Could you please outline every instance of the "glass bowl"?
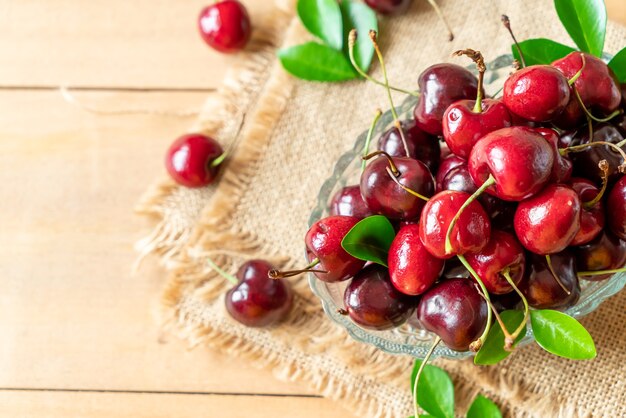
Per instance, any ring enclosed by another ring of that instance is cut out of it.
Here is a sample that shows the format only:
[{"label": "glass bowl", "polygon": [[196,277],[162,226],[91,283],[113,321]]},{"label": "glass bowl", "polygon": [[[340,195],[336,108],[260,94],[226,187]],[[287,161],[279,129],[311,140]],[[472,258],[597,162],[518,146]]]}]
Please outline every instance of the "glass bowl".
[{"label": "glass bowl", "polygon": [[[409,355],[424,358],[434,339],[434,334],[407,323],[396,329],[385,331],[375,331],[362,328],[351,321],[349,317],[338,313],[338,309],[343,308],[343,293],[349,282],[328,283],[318,280],[313,274],[309,274],[309,283],[312,290],[321,300],[326,315],[332,320],[343,327],[357,341],[373,345],[387,353]],[[324,182],[318,195],[317,203],[309,219],[309,225],[328,215],[330,201],[335,192],[345,186],[359,184],[362,151],[366,140],[367,130],[358,137],[353,148],[341,156],[335,166],[331,177]],[[604,300],[620,291],[626,284],[626,273],[619,273],[604,281],[599,282],[581,281],[581,296],[578,303],[564,312],[579,319],[595,310]],[[503,85],[506,78],[511,71],[512,59],[511,55],[504,55],[489,63],[485,75],[485,90],[488,95],[494,95]],[[459,359],[474,355],[470,352],[458,352],[439,344],[432,356]],[[409,95],[397,109],[400,120],[410,118],[417,99]],[[373,142],[386,130],[392,126],[393,118],[389,110],[381,118],[374,132]],[[528,334],[520,345],[532,341],[532,337]]]}]

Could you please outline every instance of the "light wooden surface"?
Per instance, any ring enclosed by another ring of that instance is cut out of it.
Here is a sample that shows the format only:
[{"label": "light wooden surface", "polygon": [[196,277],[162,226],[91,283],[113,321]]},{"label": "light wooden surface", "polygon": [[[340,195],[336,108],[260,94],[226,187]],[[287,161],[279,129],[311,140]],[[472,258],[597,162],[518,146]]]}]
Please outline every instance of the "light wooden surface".
[{"label": "light wooden surface", "polygon": [[[131,211],[146,186],[164,174],[162,160],[165,147],[191,124],[194,117],[168,117],[145,114],[117,115],[95,115],[65,102],[57,89],[60,84],[80,88],[72,93],[80,102],[106,110],[131,110],[182,111],[198,109],[220,80],[231,59],[207,49],[199,40],[195,27],[195,16],[205,1],[141,0],[80,1],[76,0],[0,0],[0,181],[3,190],[0,209],[0,417],[246,417],[347,417],[346,412],[331,402],[312,395],[312,391],[304,385],[277,381],[267,372],[254,370],[247,363],[202,349],[190,351],[179,340],[162,336],[153,317],[162,283],[162,272],[148,263],[140,276],[130,275],[135,255],[131,247],[147,225]],[[626,6],[622,0],[611,0],[609,15],[626,23]],[[251,15],[267,12],[271,2],[247,0]]]}]

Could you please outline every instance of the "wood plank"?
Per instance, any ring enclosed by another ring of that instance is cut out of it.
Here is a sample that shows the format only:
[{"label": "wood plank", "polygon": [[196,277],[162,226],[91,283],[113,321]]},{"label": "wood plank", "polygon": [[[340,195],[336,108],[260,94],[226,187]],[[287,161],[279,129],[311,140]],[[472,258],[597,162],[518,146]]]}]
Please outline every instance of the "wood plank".
[{"label": "wood plank", "polygon": [[73,417],[108,418],[112,417],[123,418],[207,418],[247,418],[251,416],[258,418],[273,418],[277,417],[306,418],[320,417],[331,418],[345,418],[351,415],[331,401],[321,398],[270,397],[260,396],[246,396],[155,394],[39,392],[16,392],[0,391],[0,416],[25,418],[34,417],[64,418]]},{"label": "wood plank", "polygon": [[[307,387],[275,381],[269,373],[251,369],[248,364],[203,350],[189,352],[177,338],[163,339],[154,316],[163,282],[163,273],[154,267],[131,277],[131,266],[136,257],[132,245],[146,225],[145,220],[133,214],[133,207],[146,186],[164,174],[163,155],[172,139],[184,132],[193,119],[149,115],[103,116],[90,114],[64,102],[58,92],[22,91],[0,92],[0,182],[3,186],[3,197],[0,202],[0,275],[3,284],[0,303],[0,387],[166,390],[251,393],[311,393]],[[75,95],[84,103],[110,109],[146,108],[175,110],[200,108],[207,95],[198,93],[79,93]]]},{"label": "wood plank", "polygon": [[[165,88],[213,88],[219,85],[228,66],[233,60],[233,56],[221,54],[211,49],[203,43],[198,33],[196,19],[201,8],[211,2],[206,0],[173,1],[165,0],[99,0],[86,2],[79,0],[20,0],[0,0],[0,85],[50,85],[140,87]],[[274,2],[250,0],[242,2],[248,6],[252,21],[264,19]]]}]

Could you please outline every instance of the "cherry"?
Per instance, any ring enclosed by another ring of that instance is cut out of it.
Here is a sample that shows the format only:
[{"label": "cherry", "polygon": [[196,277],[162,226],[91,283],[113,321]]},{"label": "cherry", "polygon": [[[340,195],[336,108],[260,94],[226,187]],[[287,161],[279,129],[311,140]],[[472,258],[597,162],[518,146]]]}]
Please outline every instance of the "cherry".
[{"label": "cherry", "polygon": [[[607,115],[614,111],[619,107],[621,100],[621,96],[620,87],[612,70],[599,58],[586,53],[573,52],[562,58],[550,64],[563,73],[566,78],[572,78],[582,69],[580,75],[573,84],[586,108],[593,113],[595,111]],[[572,94],[571,100],[578,102],[578,99]],[[582,57],[584,54],[584,68]],[[582,109],[578,106],[579,111]]]},{"label": "cherry", "polygon": [[[424,196],[430,196],[434,191],[434,180],[429,170],[422,162],[407,157],[386,157],[380,156],[369,163],[361,175],[360,184],[361,193],[370,210],[376,213],[384,215],[391,219],[404,220],[410,220],[418,218],[424,205]],[[423,196],[418,198],[414,193]],[[371,157],[378,153],[371,153]]]},{"label": "cherry", "polygon": [[505,278],[503,274],[507,274],[517,286],[522,279],[525,268],[525,257],[524,250],[513,235],[503,231],[496,230],[492,230],[490,239],[488,243],[483,249],[478,252],[465,254],[465,258],[476,272],[483,282],[487,290],[492,294],[503,294],[512,292],[514,289]]},{"label": "cherry", "polygon": [[462,158],[455,155],[450,155],[443,159],[442,159],[441,163],[438,168],[435,178],[436,184],[436,191],[438,192],[444,190],[442,183],[446,175],[454,168],[460,165],[466,164],[466,160]]},{"label": "cherry", "polygon": [[608,196],[606,204],[607,208],[607,213],[610,214],[608,221],[608,227],[610,231],[622,240],[626,240],[626,176],[622,176],[616,183],[611,190]]},{"label": "cherry", "polygon": [[429,289],[442,273],[444,265],[444,261],[440,259],[433,257],[425,248],[419,237],[419,227],[416,223],[401,227],[392,243],[388,253],[388,264],[391,281],[395,288],[401,292],[408,295],[418,295]]},{"label": "cherry", "polygon": [[519,203],[514,218],[514,226],[517,237],[525,248],[537,254],[552,254],[564,250],[571,242],[580,229],[581,203],[578,194],[572,189],[566,186],[553,184],[548,186],[539,193],[532,197]]},{"label": "cherry", "polygon": [[480,204],[476,201],[472,201],[462,212],[453,227],[450,236],[450,249],[446,251],[446,238],[450,224],[466,201],[472,196],[468,193],[448,190],[437,193],[427,202],[422,212],[419,225],[420,238],[425,247],[433,256],[443,259],[447,259],[459,254],[470,252],[477,252],[484,248],[489,240],[491,229],[489,218]]},{"label": "cherry", "polygon": [[267,275],[274,267],[265,260],[250,260],[241,266],[236,275],[239,280],[238,284],[228,291],[225,298],[226,309],[235,320],[249,327],[261,327],[274,324],[284,319],[291,310],[293,303],[293,294],[289,282],[282,280],[272,280]]},{"label": "cherry", "polygon": [[[436,170],[439,163],[440,151],[439,142],[436,137],[427,134],[419,128],[414,120],[400,122],[406,140],[409,153],[408,157],[421,161],[433,172]],[[393,157],[407,157],[401,136],[397,127],[392,127],[381,135],[378,144],[378,149],[384,151]]]},{"label": "cherry", "polygon": [[[581,272],[591,272],[595,271],[617,269],[623,267],[626,261],[626,241],[622,240],[605,230],[601,234],[592,241],[584,245],[574,248],[578,270]],[[598,275],[585,275],[583,279],[594,281],[601,281],[609,278],[612,274],[600,274]]]},{"label": "cherry", "polygon": [[511,118],[507,109],[500,100],[488,99],[482,100],[482,111],[476,112],[474,109],[476,100],[462,100],[454,103],[448,107],[443,116],[443,135],[446,142],[451,151],[456,155],[463,158],[468,158],[471,150],[476,142],[485,135],[490,132],[503,128],[508,127],[512,125]]},{"label": "cherry", "polygon": [[394,14],[402,12],[406,10],[411,2],[411,0],[365,0],[365,3],[376,12],[387,15],[388,14]]},{"label": "cherry", "polygon": [[573,164],[569,158],[560,155],[558,147],[559,145],[559,135],[555,130],[548,128],[536,128],[535,131],[543,136],[551,146],[555,157],[555,159],[550,178],[550,182],[561,183],[567,182],[571,177],[573,169]]},{"label": "cherry", "polygon": [[165,162],[166,168],[171,177],[179,184],[184,186],[193,188],[205,186],[213,182],[217,174],[221,162],[225,154],[218,142],[210,137],[199,134],[188,134],[180,137],[173,142],[167,152]]},{"label": "cherry", "polygon": [[450,348],[457,351],[467,351],[471,343],[478,339],[483,332],[487,324],[488,306],[472,282],[466,279],[451,279],[440,282],[422,295],[417,310],[417,317],[425,329],[434,333]]},{"label": "cherry", "polygon": [[404,323],[414,311],[416,304],[415,299],[400,292],[390,283],[388,270],[379,265],[373,264],[366,267],[356,274],[345,290],[344,297],[344,303],[348,314],[353,321],[364,328],[379,330],[391,329]]},{"label": "cherry", "polygon": [[568,185],[576,192],[583,203],[580,218],[580,228],[569,245],[575,246],[585,244],[591,241],[600,234],[605,224],[604,205],[601,199],[589,207],[588,203],[593,203],[600,191],[590,180],[579,178],[572,178]]},{"label": "cherry", "polygon": [[[345,236],[360,219],[356,217],[348,216],[329,216],[318,221],[313,224],[308,231],[305,237],[305,244],[307,248],[307,255],[308,261],[312,264],[319,264],[319,268],[312,270],[318,279],[327,282],[336,282],[346,280],[355,275],[363,266],[366,262],[353,257],[342,248],[341,243]],[[286,277],[294,274],[281,274],[277,271],[273,278],[282,277]]]},{"label": "cherry", "polygon": [[444,113],[450,104],[458,100],[476,98],[478,82],[477,78],[468,70],[458,65],[443,63],[430,66],[420,74],[418,81],[419,89],[421,93],[414,111],[414,116],[418,126],[424,131],[433,135],[443,135],[442,122]]},{"label": "cherry", "polygon": [[357,184],[351,186],[347,186],[337,191],[331,200],[330,209],[330,215],[353,216],[361,219],[373,215],[373,214],[367,206],[361,195],[360,188]]},{"label": "cherry", "polygon": [[548,181],[552,172],[555,156],[551,146],[541,135],[531,128],[514,126],[489,133],[478,141],[472,150],[468,161],[470,173],[476,185],[480,187],[488,180],[491,174],[495,180],[495,185],[488,187],[487,192],[501,199],[509,201],[519,201],[527,198],[538,192]]},{"label": "cherry", "polygon": [[232,53],[244,49],[250,38],[251,34],[251,26],[249,17],[245,6],[236,0],[222,0],[204,8],[200,13],[198,20],[198,24],[201,35],[203,39],[209,46],[218,51],[224,53]]},{"label": "cherry", "polygon": [[517,71],[510,76],[505,82],[503,92],[503,101],[509,111],[528,120],[538,122],[544,122],[552,120],[564,110],[570,98],[570,91],[567,78],[556,68],[546,65],[533,65]]},{"label": "cherry", "polygon": [[519,306],[521,302],[521,297],[515,292],[512,292],[499,295],[491,295],[491,303],[493,307],[497,312],[501,313],[502,311],[515,309]]},{"label": "cherry", "polygon": [[520,283],[519,288],[531,306],[538,309],[550,309],[559,308],[564,309],[574,305],[580,297],[580,288],[575,259],[570,251],[566,250],[550,256],[552,272],[545,257],[534,254],[529,254],[524,278]]}]

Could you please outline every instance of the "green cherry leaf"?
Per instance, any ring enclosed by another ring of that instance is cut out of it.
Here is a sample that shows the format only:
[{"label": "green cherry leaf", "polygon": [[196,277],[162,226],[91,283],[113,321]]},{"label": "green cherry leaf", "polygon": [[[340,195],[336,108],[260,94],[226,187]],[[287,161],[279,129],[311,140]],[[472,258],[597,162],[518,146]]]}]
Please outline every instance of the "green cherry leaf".
[{"label": "green cherry leaf", "polygon": [[[548,39],[542,38],[535,39],[530,39],[519,43],[521,49],[525,59],[526,65],[550,64],[556,60],[562,58],[570,53],[575,51],[575,49]],[[512,52],[515,59],[521,62],[517,48],[512,44]]]},{"label": "green cherry leaf", "polygon": [[[511,352],[504,350],[504,335],[502,329],[496,321],[492,326],[483,345],[474,358],[474,363],[478,365],[493,365],[503,360],[511,354]],[[519,310],[508,310],[501,313],[500,316],[507,329],[512,332],[520,325],[524,317],[523,311]],[[514,346],[520,342],[527,333],[525,328],[516,339]]]},{"label": "green cherry leaf", "polygon": [[298,0],[297,7],[298,15],[303,24],[309,32],[322,40],[329,46],[337,50],[341,50],[343,46],[343,39],[342,18],[340,8],[336,0]]},{"label": "green cherry leaf", "polygon": [[[422,409],[433,416],[441,418],[454,418],[454,386],[448,374],[442,369],[432,365],[426,365],[422,373],[418,386],[417,402]],[[416,359],[411,377],[411,390],[414,386],[414,382],[422,360]]]},{"label": "green cherry leaf", "polygon": [[474,400],[469,409],[467,413],[466,418],[502,418],[502,415],[497,405],[492,401],[484,396],[479,394]]},{"label": "green cherry leaf", "polygon": [[608,64],[610,68],[614,71],[620,83],[626,83],[626,48],[624,48],[616,54],[611,60]]},{"label": "green cherry leaf", "polygon": [[574,318],[561,312],[552,310],[531,310],[531,323],[534,336],[538,344],[545,350],[553,354],[570,359],[580,360],[585,359],[591,359],[596,357],[596,349],[592,338],[585,328]]},{"label": "green cherry leaf", "polygon": [[601,57],[604,45],[607,20],[607,14],[604,0],[555,0],[554,2],[557,13],[563,25],[572,39],[581,50],[592,54]]},{"label": "green cherry leaf", "polygon": [[347,59],[341,52],[324,45],[314,42],[309,42],[304,44],[280,49],[278,52],[278,56],[285,70],[297,77],[305,80],[316,81],[343,81],[356,78],[357,74]]},{"label": "green cherry leaf", "polygon": [[344,52],[348,55],[348,34],[353,29],[357,29],[357,39],[354,51],[356,62],[363,71],[367,72],[373,57],[374,52],[374,48],[368,34],[370,30],[378,31],[378,24],[375,12],[369,7],[363,3],[349,0],[343,0],[340,5],[343,19],[344,43]]},{"label": "green cherry leaf", "polygon": [[354,257],[362,260],[371,261],[387,267],[387,256],[389,248],[395,236],[395,231],[392,225],[388,219],[381,215],[375,215],[366,218],[357,223],[344,237],[341,244],[344,250]]}]

